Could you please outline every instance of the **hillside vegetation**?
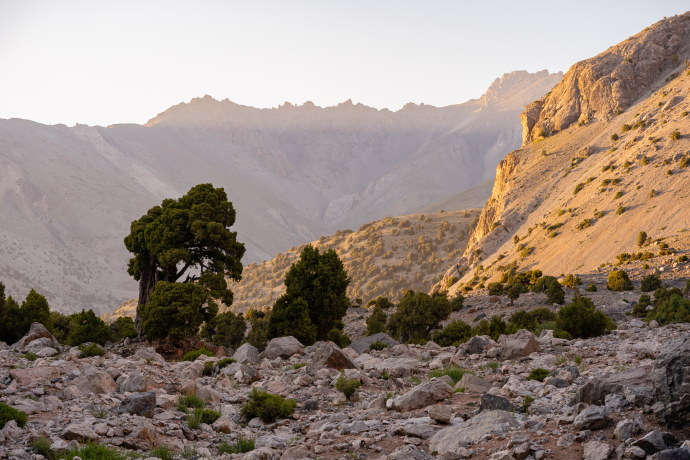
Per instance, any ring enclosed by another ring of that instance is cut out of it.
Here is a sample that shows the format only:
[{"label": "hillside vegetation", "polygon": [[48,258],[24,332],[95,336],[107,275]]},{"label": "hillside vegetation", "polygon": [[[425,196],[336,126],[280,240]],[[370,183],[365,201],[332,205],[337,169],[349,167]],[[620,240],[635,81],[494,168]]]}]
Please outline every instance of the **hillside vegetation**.
[{"label": "hillside vegetation", "polygon": [[[357,231],[347,230],[338,231],[331,237],[324,236],[311,244],[322,250],[334,249],[340,257],[352,281],[347,292],[349,299],[360,299],[363,304],[380,296],[388,297],[390,301],[397,302],[407,289],[427,291],[443,276],[449,262],[457,259],[462,252],[477,221],[478,209],[463,211],[441,212],[433,214],[415,214],[385,219],[362,225]],[[305,245],[277,254],[273,260],[250,264],[244,268],[242,281],[229,284],[235,295],[232,311],[243,312],[252,309],[264,310],[270,307],[285,290],[284,281],[285,273],[298,258]]]}]

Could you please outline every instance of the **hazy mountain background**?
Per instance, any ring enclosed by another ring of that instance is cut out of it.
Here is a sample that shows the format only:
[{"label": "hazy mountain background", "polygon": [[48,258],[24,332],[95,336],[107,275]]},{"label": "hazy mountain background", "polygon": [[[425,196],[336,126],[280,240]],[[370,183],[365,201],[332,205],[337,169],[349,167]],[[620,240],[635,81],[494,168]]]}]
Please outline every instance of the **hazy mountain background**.
[{"label": "hazy mountain background", "polygon": [[[497,79],[480,99],[448,107],[409,104],[399,111],[379,110],[347,101],[335,107],[320,108],[308,102],[299,107],[287,103],[275,109],[257,109],[205,96],[170,108],[144,125],[124,124],[105,127],[46,125],[20,119],[0,120],[0,275],[10,294],[22,299],[32,286],[48,297],[52,308],[70,313],[88,307],[101,314],[136,296],[136,283],[126,274],[127,253],[122,242],[131,222],[166,197],[179,197],[195,184],[209,182],[225,188],[237,211],[236,229],[247,248],[245,263],[270,259],[278,252],[328,234],[388,216],[403,215],[435,204],[494,177],[497,163],[522,142],[520,114],[526,104],[545,95],[563,76],[559,73],[517,71]],[[489,196],[490,190],[484,184],[476,190]]]}]

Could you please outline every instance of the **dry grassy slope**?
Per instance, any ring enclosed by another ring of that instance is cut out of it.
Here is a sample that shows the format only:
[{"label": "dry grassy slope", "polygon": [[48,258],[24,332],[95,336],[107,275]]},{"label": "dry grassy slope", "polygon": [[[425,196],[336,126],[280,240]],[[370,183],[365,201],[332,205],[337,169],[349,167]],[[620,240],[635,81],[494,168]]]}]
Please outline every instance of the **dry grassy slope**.
[{"label": "dry grassy slope", "polygon": [[[690,211],[690,168],[681,166],[682,159],[690,157],[690,120],[686,114],[690,109],[690,74],[683,65],[665,73],[656,84],[626,111],[607,120],[595,120],[584,126],[572,125],[556,134],[512,152],[499,164],[493,193],[482,212],[479,224],[460,263],[472,269],[450,290],[454,292],[478,274],[478,283],[486,276],[486,282],[496,280],[500,273],[496,268],[516,260],[521,270],[537,268],[547,274],[580,273],[596,270],[601,264],[614,262],[619,253],[640,251],[636,244],[638,232],[645,231],[653,239],[664,238],[669,245],[682,253],[690,249]],[[523,259],[513,240],[516,234],[525,247],[533,248],[532,253]],[[622,132],[623,124],[632,125],[644,119],[647,126]],[[593,219],[590,227],[578,230],[576,225],[586,219]],[[658,254],[658,248],[647,246],[641,249]],[[547,231],[545,227],[562,223],[560,228]],[[667,73],[681,75],[666,82]],[[626,209],[621,215],[616,213],[619,203]],[[677,141],[670,137],[677,130],[681,136]],[[616,169],[603,171],[606,165],[614,165]],[[575,187],[584,183],[582,190],[575,194]],[[620,137],[616,142],[611,139],[614,133]],[[592,147],[588,156],[585,147]],[[605,186],[603,180],[612,180]],[[618,191],[623,197],[615,198]],[[642,165],[646,156],[648,164]]]},{"label": "dry grassy slope", "polygon": [[[464,248],[471,230],[469,226],[479,216],[479,209],[428,214],[415,214],[384,219],[363,225],[356,231],[347,230],[336,232],[334,236],[321,238],[312,244],[323,250],[334,249],[339,254],[352,281],[347,293],[351,299],[361,298],[364,304],[379,296],[386,296],[392,301],[397,301],[406,289],[427,290],[441,278],[450,260],[456,260]],[[284,291],[284,277],[291,264],[298,260],[303,246],[291,248],[288,252],[278,254],[271,260],[245,266],[242,282],[230,285],[236,296],[231,310],[245,313],[249,308],[268,309]]]}]

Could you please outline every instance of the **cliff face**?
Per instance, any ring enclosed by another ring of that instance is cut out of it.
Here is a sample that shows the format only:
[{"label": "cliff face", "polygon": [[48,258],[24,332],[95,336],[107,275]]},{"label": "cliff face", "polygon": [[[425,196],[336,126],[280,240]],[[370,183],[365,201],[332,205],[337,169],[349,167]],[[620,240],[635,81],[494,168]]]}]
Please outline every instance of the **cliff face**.
[{"label": "cliff face", "polygon": [[565,129],[574,123],[586,124],[595,119],[604,120],[626,109],[651,88],[661,75],[678,66],[690,49],[690,12],[659,22],[599,55],[576,64],[567,72],[561,82],[548,94],[527,106],[521,117],[523,129],[523,146],[535,140]]}]

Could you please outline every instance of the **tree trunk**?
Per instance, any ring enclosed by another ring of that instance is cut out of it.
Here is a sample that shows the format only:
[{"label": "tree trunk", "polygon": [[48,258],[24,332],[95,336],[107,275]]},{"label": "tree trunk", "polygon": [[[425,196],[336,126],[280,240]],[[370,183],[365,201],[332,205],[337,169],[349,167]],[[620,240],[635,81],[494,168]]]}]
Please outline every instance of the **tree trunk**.
[{"label": "tree trunk", "polygon": [[142,339],[141,318],[141,312],[155,288],[156,284],[156,274],[157,268],[156,259],[151,253],[149,256],[149,267],[143,272],[139,282],[139,295],[135,321],[135,326],[139,339]]}]

